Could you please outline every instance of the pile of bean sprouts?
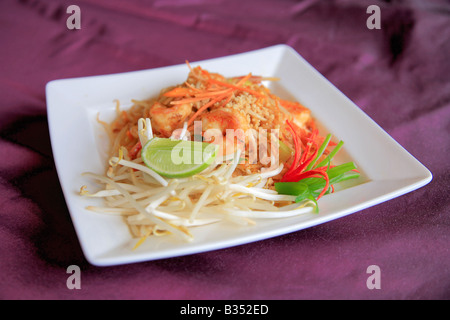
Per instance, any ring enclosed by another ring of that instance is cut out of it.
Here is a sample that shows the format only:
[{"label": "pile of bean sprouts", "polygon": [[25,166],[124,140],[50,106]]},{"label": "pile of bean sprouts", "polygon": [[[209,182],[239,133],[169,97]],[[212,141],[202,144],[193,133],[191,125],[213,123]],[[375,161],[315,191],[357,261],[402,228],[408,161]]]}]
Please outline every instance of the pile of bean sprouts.
[{"label": "pile of bean sprouts", "polygon": [[[282,195],[266,187],[272,177],[277,176],[283,169],[283,163],[276,168],[249,175],[233,175],[241,157],[239,149],[228,161],[215,161],[204,171],[188,178],[168,179],[158,174],[145,165],[140,157],[131,160],[125,148],[121,148],[118,157],[110,157],[107,174],[84,173],[85,176],[92,178],[101,184],[102,188],[91,194],[84,185],[79,192],[84,196],[104,199],[104,206],[90,206],[86,208],[97,213],[119,214],[124,216],[132,235],[140,239],[136,245],[137,248],[149,235],[159,236],[171,234],[177,236],[186,241],[193,241],[190,228],[225,221],[242,225],[253,225],[257,219],[272,219],[296,216],[311,212],[313,208],[308,201],[296,204],[294,196]],[[140,118],[138,124],[139,137],[143,146],[148,140],[153,138],[150,119]],[[175,139],[185,139],[185,129]]]}]

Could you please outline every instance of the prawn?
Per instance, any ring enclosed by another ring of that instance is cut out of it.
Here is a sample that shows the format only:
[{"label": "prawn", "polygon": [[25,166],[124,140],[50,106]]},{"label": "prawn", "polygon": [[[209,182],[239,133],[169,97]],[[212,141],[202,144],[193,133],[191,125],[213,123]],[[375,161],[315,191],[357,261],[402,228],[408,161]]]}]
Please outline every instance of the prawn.
[{"label": "prawn", "polygon": [[[212,143],[223,144],[222,150],[222,154],[228,154],[232,152],[234,153],[236,149],[235,148],[245,149],[245,145],[248,138],[246,132],[249,127],[248,121],[245,115],[240,112],[226,108],[219,108],[200,115],[201,123],[205,138],[210,139],[212,135],[214,139],[213,139]],[[225,136],[225,144],[223,139]]]},{"label": "prawn", "polygon": [[289,112],[292,117],[294,123],[299,127],[305,129],[307,129],[308,124],[312,121],[311,114],[310,110],[299,103],[297,102],[292,102],[280,99],[280,103],[282,107],[283,107]]},{"label": "prawn", "polygon": [[192,111],[192,104],[187,103],[185,104],[180,104],[169,107],[167,107],[158,102],[155,102],[149,111],[149,115],[151,120],[152,127],[164,137],[170,137],[172,133],[175,129],[180,128],[186,119],[188,118]]}]

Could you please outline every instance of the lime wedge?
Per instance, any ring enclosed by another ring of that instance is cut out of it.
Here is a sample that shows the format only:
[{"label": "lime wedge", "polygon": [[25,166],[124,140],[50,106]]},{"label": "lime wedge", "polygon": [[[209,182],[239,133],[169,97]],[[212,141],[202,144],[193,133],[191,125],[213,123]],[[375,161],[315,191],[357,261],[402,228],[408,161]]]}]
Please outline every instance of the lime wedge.
[{"label": "lime wedge", "polygon": [[159,138],[155,137],[147,142],[142,149],[141,153],[141,157],[147,166],[162,176],[169,178],[182,178],[191,176],[201,172],[211,165],[215,159],[218,149],[218,145],[196,141],[173,140],[169,138]]}]

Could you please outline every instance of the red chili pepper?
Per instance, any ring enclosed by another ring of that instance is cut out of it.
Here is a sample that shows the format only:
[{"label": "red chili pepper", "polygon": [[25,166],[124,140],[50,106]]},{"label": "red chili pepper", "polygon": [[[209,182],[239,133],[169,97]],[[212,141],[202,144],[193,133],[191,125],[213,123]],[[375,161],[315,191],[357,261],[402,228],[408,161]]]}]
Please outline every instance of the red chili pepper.
[{"label": "red chili pepper", "polygon": [[[281,179],[282,182],[297,182],[303,179],[313,177],[318,177],[322,178],[327,182],[324,188],[317,198],[317,200],[323,196],[329,187],[329,178],[326,171],[327,167],[318,168],[310,170],[303,172],[306,168],[317,155],[318,150],[317,143],[315,142],[318,132],[317,128],[313,131],[307,141],[306,147],[301,157],[300,158],[301,150],[301,139],[295,131],[293,125],[287,120],[288,129],[292,134],[294,142],[294,146],[295,150],[293,162],[291,166]],[[311,150],[311,149],[314,144],[314,151],[311,156],[307,157]]]},{"label": "red chili pepper", "polygon": [[130,150],[129,153],[131,159],[135,159],[138,152],[142,149],[142,146],[139,140]]},{"label": "red chili pepper", "polygon": [[[303,153],[300,158],[301,150],[301,139],[295,131],[294,126],[287,119],[288,128],[291,133],[293,137],[294,143],[294,158],[293,162],[291,166],[285,174],[282,180],[291,176],[294,176],[301,173],[317,155],[317,145],[315,142],[316,137],[318,133],[317,130],[314,130],[309,138],[307,138],[307,142],[306,147]],[[312,145],[316,146],[314,152],[308,159],[306,159],[311,149]]]},{"label": "red chili pepper", "polygon": [[300,144],[301,142],[299,138],[298,140],[298,135],[296,134],[294,129],[291,123],[287,120],[286,122],[288,126],[288,128],[292,135],[294,143],[294,158],[293,162],[291,166],[285,174],[282,179],[282,182],[285,177],[291,176],[290,175],[297,167],[300,160],[301,147]]}]

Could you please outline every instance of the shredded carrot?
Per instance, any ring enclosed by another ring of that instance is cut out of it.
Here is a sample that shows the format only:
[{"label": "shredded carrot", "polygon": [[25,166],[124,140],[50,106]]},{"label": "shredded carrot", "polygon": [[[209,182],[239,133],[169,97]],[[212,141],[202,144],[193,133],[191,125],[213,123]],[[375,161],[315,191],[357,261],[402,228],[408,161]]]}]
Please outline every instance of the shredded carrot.
[{"label": "shredded carrot", "polygon": [[200,113],[201,113],[209,107],[222,100],[227,97],[225,96],[227,95],[222,95],[212,100],[204,105],[199,109],[197,111],[188,121],[187,124],[189,127]]},{"label": "shredded carrot", "polygon": [[241,80],[235,85],[238,86],[239,86],[243,84],[247,81],[252,77],[252,75],[250,72],[249,74],[241,78]]},{"label": "shredded carrot", "polygon": [[192,103],[200,101],[207,99],[208,98],[200,97],[195,97],[193,98],[187,98],[179,100],[173,101],[170,102],[171,105],[177,105],[189,103]]},{"label": "shredded carrot", "polygon": [[226,89],[224,90],[220,90],[208,92],[196,94],[195,96],[198,97],[209,97],[218,96],[216,95],[231,93],[232,90],[230,89]]},{"label": "shredded carrot", "polygon": [[[251,76],[248,80],[255,83],[260,83],[262,81],[278,81],[281,79],[277,77],[269,77],[255,76]],[[241,79],[244,77],[242,76],[237,76],[239,77],[235,77],[232,79]]]},{"label": "shredded carrot", "polygon": [[187,88],[179,87],[177,87],[163,94],[163,96],[168,97],[184,97],[184,96],[193,94],[192,90],[191,90]]},{"label": "shredded carrot", "polygon": [[185,84],[187,86],[194,91],[199,92],[203,91],[195,87],[186,81]]},{"label": "shredded carrot", "polygon": [[226,87],[241,91],[244,91],[249,93],[255,96],[259,97],[263,97],[263,95],[253,90],[247,88],[232,84],[223,82],[215,79],[209,79],[210,82]]}]

